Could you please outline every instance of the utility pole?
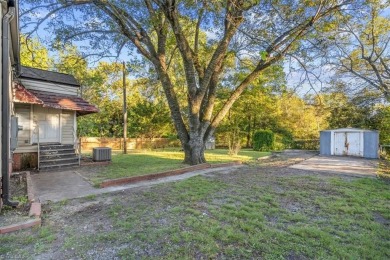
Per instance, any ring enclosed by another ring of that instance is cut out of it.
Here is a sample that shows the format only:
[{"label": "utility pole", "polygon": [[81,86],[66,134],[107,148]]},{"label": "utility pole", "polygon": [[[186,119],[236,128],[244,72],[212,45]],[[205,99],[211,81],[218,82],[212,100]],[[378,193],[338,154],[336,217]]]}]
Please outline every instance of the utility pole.
[{"label": "utility pole", "polygon": [[122,63],[123,67],[123,122],[124,120],[123,126],[123,130],[124,146],[123,153],[126,154],[127,154],[127,104],[126,99],[127,95],[126,90],[126,71],[125,62]]}]

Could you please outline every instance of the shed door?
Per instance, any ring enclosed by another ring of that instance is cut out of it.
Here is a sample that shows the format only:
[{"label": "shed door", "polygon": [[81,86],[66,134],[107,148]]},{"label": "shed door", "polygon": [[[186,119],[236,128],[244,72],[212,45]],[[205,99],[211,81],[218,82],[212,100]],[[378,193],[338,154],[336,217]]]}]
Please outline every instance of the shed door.
[{"label": "shed door", "polygon": [[357,156],[362,156],[361,151],[361,147],[362,143],[361,136],[359,132],[339,132],[341,133],[336,132],[334,140],[335,140],[335,149],[334,154],[336,155]]},{"label": "shed door", "polygon": [[[34,116],[33,114],[34,121],[34,125],[39,124],[39,143],[56,142],[60,142],[60,114],[61,110],[46,108],[35,106],[34,109]],[[33,136],[33,144],[38,142],[37,130]]]},{"label": "shed door", "polygon": [[361,140],[360,139],[360,133],[356,132],[352,133],[347,133],[347,142],[348,148],[347,155],[352,156],[361,156],[360,151],[361,150],[360,147],[362,144]]}]

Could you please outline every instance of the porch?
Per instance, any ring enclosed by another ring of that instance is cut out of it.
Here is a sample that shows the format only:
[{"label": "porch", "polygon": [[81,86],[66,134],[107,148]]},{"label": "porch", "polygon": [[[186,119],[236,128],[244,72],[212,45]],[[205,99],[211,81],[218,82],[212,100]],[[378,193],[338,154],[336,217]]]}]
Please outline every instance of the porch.
[{"label": "porch", "polygon": [[24,67],[22,67],[22,73],[20,77],[20,82],[14,83],[13,100],[13,106],[14,114],[18,119],[19,130],[17,140],[17,146],[13,153],[13,170],[19,170],[26,168],[36,168],[40,170],[79,165],[79,149],[77,133],[77,116],[98,112],[98,109],[80,97],[80,86],[73,76],[65,74]]},{"label": "porch", "polygon": [[74,111],[47,108],[37,105],[15,103],[15,115],[18,119],[18,123],[22,130],[19,130],[17,143],[17,147],[13,153],[13,170],[17,171],[22,169],[31,168],[36,168],[40,170],[79,165],[77,129],[76,116],[76,112]]}]

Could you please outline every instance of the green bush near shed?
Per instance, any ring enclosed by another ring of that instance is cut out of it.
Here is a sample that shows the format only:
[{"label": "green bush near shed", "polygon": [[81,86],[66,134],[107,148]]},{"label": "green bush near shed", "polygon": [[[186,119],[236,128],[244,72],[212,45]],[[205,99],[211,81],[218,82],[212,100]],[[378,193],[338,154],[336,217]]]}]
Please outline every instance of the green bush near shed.
[{"label": "green bush near shed", "polygon": [[256,131],[253,137],[253,149],[257,151],[269,151],[273,149],[274,147],[275,140],[275,136],[273,132],[270,130],[260,130]]}]

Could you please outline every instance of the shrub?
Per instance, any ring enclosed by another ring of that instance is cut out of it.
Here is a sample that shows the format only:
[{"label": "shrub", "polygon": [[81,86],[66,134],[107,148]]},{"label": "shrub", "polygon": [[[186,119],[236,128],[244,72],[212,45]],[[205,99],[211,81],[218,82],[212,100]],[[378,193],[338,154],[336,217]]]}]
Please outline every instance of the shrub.
[{"label": "shrub", "polygon": [[298,140],[294,140],[294,142],[292,146],[293,149],[308,150],[319,150],[319,139],[309,139],[305,140],[299,139]]},{"label": "shrub", "polygon": [[253,137],[253,149],[257,151],[268,151],[273,149],[274,147],[275,138],[274,133],[270,130],[260,130],[256,132],[255,133]]},{"label": "shrub", "polygon": [[279,150],[290,149],[292,146],[293,142],[293,138],[290,132],[286,131],[276,132],[275,131],[274,140],[273,150]]}]

